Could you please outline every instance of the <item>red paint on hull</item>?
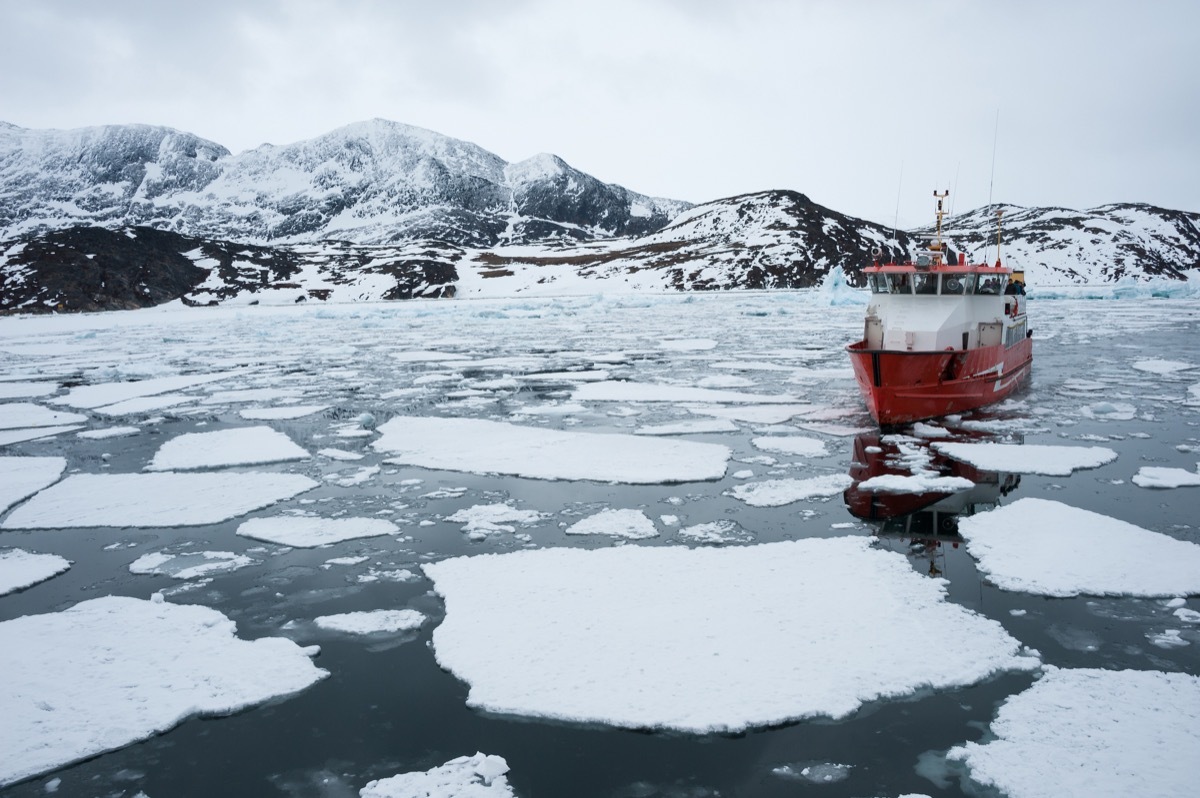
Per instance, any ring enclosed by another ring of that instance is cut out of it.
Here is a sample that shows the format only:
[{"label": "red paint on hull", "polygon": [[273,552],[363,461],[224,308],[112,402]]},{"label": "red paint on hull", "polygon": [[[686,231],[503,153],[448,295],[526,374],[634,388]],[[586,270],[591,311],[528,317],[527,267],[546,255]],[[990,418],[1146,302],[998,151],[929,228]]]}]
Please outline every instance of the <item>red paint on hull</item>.
[{"label": "red paint on hull", "polygon": [[848,349],[855,376],[870,413],[881,426],[898,425],[976,409],[1002,400],[1016,390],[1030,374],[1032,359],[1032,340],[1026,338],[1008,347],[1000,345],[969,350],[950,350],[939,352],[921,352],[886,350],[867,350],[865,340],[851,345]]}]

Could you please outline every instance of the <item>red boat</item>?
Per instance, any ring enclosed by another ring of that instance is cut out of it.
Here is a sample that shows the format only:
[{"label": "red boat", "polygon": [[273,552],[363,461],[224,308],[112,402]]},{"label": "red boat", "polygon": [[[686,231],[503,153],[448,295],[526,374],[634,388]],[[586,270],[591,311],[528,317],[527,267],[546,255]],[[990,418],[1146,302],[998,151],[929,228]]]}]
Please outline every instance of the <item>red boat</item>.
[{"label": "red boat", "polygon": [[1013,393],[1029,375],[1032,362],[1032,341],[1027,319],[1023,282],[997,258],[995,265],[967,264],[963,254],[953,257],[941,239],[942,201],[947,192],[937,193],[937,237],[925,251],[919,252],[915,262],[882,263],[877,256],[873,266],[864,269],[872,295],[866,314],[864,339],[847,347],[864,402],[879,425],[888,427],[970,410],[998,402]]}]

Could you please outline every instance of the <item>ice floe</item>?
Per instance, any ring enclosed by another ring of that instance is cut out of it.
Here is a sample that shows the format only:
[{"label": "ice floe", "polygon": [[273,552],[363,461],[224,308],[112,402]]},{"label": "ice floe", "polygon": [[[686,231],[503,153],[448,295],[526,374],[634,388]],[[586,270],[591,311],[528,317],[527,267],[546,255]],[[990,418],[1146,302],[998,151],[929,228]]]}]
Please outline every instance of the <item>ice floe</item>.
[{"label": "ice floe", "polygon": [[462,509],[446,517],[445,521],[463,524],[462,531],[466,533],[473,539],[480,540],[494,533],[512,533],[516,531],[514,524],[525,525],[535,523],[546,516],[542,513],[531,510],[522,510],[505,503],[495,503],[487,505],[477,505]]},{"label": "ice floe", "polygon": [[320,628],[332,631],[364,635],[383,633],[393,633],[418,629],[425,623],[426,616],[419,611],[408,609],[400,610],[381,610],[352,612],[316,617],[313,622]]},{"label": "ice floe", "polygon": [[651,484],[713,480],[723,477],[731,450],[719,444],[651,438],[629,435],[558,431],[477,419],[426,417],[395,417],[379,427],[382,437],[371,444],[377,450],[395,455],[384,462],[474,473],[498,473],[539,479],[588,480],[616,483]]},{"label": "ice floe", "polygon": [[680,539],[694,543],[716,545],[733,542],[747,542],[753,539],[753,535],[740,527],[736,522],[726,519],[721,519],[716,521],[696,524],[680,528],[676,534]]},{"label": "ice floe", "polygon": [[147,474],[76,474],[42,491],[10,514],[0,526],[9,529],[84,527],[141,527],[202,525],[221,522],[290,498],[315,487],[318,483],[302,475],[266,473],[151,473]]},{"label": "ice floe", "polygon": [[581,385],[573,391],[571,399],[578,402],[588,401],[698,403],[735,404],[775,404],[796,402],[795,395],[767,395],[675,385],[642,383],[623,381],[609,381]]},{"label": "ice floe", "polygon": [[9,382],[0,382],[0,400],[4,400],[16,398],[30,398],[46,396],[53,394],[58,390],[59,384],[52,382],[30,382],[13,381]]},{"label": "ice floe", "polygon": [[317,454],[334,460],[345,461],[354,461],[361,460],[364,456],[363,454],[335,448],[324,448],[317,451]]},{"label": "ice floe", "polygon": [[443,765],[424,772],[410,772],[370,782],[359,792],[360,798],[514,798],[515,794],[509,785],[505,775],[509,769],[506,760],[499,756],[477,753],[473,756],[464,756],[448,761]]},{"label": "ice floe", "polygon": [[1037,474],[1051,476],[1069,476],[1074,470],[1096,468],[1116,460],[1118,454],[1110,448],[1095,446],[1087,447],[1044,445],[1023,445],[988,442],[978,443],[950,442],[935,441],[931,444],[932,448],[953,459],[969,463],[982,470],[1024,474]]},{"label": "ice floe", "polygon": [[181,434],[163,444],[146,467],[148,471],[168,471],[270,463],[309,458],[309,453],[291,440],[288,436],[269,427],[260,426]]},{"label": "ice floe", "polygon": [[88,430],[76,433],[76,437],[89,440],[101,440],[119,437],[124,437],[136,434],[141,431],[139,427],[131,426],[116,426],[93,430]]},{"label": "ice floe", "polygon": [[80,425],[71,425],[69,426],[59,426],[5,430],[0,430],[0,446],[32,440],[36,440],[83,429]]},{"label": "ice floe", "polygon": [[263,408],[250,408],[239,411],[241,417],[248,420],[287,420],[300,418],[329,409],[330,405],[298,405]]},{"label": "ice floe", "polygon": [[945,583],[916,574],[903,556],[873,549],[866,538],[833,538],[727,548],[624,546],[593,550],[558,548],[459,558],[422,566],[446,602],[447,617],[433,634],[437,662],[469,684],[468,705],[493,712],[640,728],[666,728],[699,733],[736,731],[817,716],[844,717],[870,701],[913,694],[919,690],[969,685],[1005,669],[1033,669],[1039,664],[998,623],[945,600]]},{"label": "ice floe", "polygon": [[735,432],[739,429],[736,424],[726,419],[696,419],[667,423],[641,426],[634,431],[636,435],[669,435],[702,434]]},{"label": "ice floe", "polygon": [[824,442],[818,439],[800,436],[768,436],[764,437],[756,437],[751,440],[752,445],[761,450],[796,456],[819,457],[827,455],[828,451]]},{"label": "ice floe", "polygon": [[1026,497],[1008,505],[969,517],[960,517],[958,526],[970,552],[989,579],[1002,589],[1051,596],[1102,595],[1121,596],[1166,597],[1200,594],[1200,546],[1153,532],[1121,520],[1051,500]]},{"label": "ice floe", "polygon": [[582,519],[567,527],[565,531],[567,535],[599,535],[627,539],[643,539],[657,536],[658,532],[652,520],[639,510],[631,509],[606,509]]},{"label": "ice floe", "polygon": [[975,483],[963,477],[951,476],[942,476],[935,473],[923,472],[909,475],[881,474],[858,483],[857,489],[873,492],[885,493],[918,494],[930,492],[955,492],[968,490],[974,487]]},{"label": "ice floe", "polygon": [[234,371],[196,375],[161,377],[142,380],[106,383],[72,387],[66,395],[52,399],[50,403],[65,405],[82,409],[94,409],[137,398],[149,397],[170,392],[177,391],[225,379],[238,373]]},{"label": "ice floe", "polygon": [[214,574],[230,572],[259,562],[248,556],[225,551],[201,551],[176,554],[157,552],[144,554],[129,565],[129,572],[136,574],[166,575],[176,579],[185,580],[210,576]]},{"label": "ice floe", "polygon": [[0,430],[11,430],[26,428],[61,426],[86,422],[88,416],[68,412],[51,410],[40,405],[22,402],[0,403]]},{"label": "ice floe", "polygon": [[327,545],[347,540],[394,534],[400,530],[397,525],[385,519],[373,518],[326,518],[311,516],[282,515],[271,517],[248,519],[235,530],[237,535],[277,544],[301,548],[309,548]]},{"label": "ice floe", "polygon": [[66,459],[61,457],[44,457],[0,456],[0,513],[37,492],[51,485],[59,479],[66,467]]},{"label": "ice floe", "polygon": [[853,479],[847,474],[830,474],[807,478],[794,478],[767,480],[739,485],[735,486],[726,493],[751,506],[760,507],[777,507],[808,499],[829,497],[838,495],[853,484]]},{"label": "ice floe", "polygon": [[689,412],[735,421],[757,424],[780,424],[802,414],[812,411],[815,407],[810,404],[796,404],[774,405],[767,404],[754,406],[728,406],[700,405],[688,407]]},{"label": "ice floe", "polygon": [[303,649],[285,638],[238,639],[234,622],[212,608],[122,597],[105,597],[82,602],[62,612],[26,616],[0,623],[0,650],[4,650],[4,721],[0,726],[0,785],[6,785],[141,740],[170,729],[189,717],[231,714],[276,697],[297,693],[329,674],[310,662],[315,649]]},{"label": "ice floe", "polygon": [[1134,484],[1144,488],[1158,488],[1163,489],[1200,486],[1200,463],[1196,471],[1189,471],[1180,468],[1147,466],[1141,467],[1131,480]]},{"label": "ice floe", "polygon": [[57,554],[33,553],[17,548],[0,550],[0,596],[26,588],[50,578],[69,569],[71,562]]},{"label": "ice floe", "polygon": [[1200,678],[1184,673],[1127,670],[1063,669],[1047,667],[1045,675],[1027,690],[1004,701],[990,727],[994,738],[981,743],[969,742],[949,750],[947,757],[965,763],[974,781],[996,788],[1011,798],[1060,798],[1064,796],[1087,796],[1091,798],[1125,798],[1132,795],[1185,798],[1196,795],[1197,762],[1200,751]]},{"label": "ice floe", "polygon": [[1179,361],[1154,358],[1135,361],[1132,365],[1134,369],[1145,372],[1162,375],[1171,374],[1195,368],[1194,364]]}]

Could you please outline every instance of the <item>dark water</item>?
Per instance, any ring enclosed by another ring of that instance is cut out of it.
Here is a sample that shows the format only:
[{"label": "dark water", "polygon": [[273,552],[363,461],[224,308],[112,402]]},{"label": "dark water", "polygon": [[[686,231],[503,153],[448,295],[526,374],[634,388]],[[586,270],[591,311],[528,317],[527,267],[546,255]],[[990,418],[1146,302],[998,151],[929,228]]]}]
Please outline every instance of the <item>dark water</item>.
[{"label": "dark water", "polygon": [[[1200,489],[1143,490],[1128,481],[1143,464],[1196,468],[1200,413],[1183,403],[1200,370],[1157,376],[1131,367],[1146,357],[1199,362],[1200,304],[1184,302],[1061,302],[1034,305],[1035,361],[1032,383],[1015,401],[974,418],[998,421],[994,440],[1108,446],[1120,454],[1114,463],[1067,477],[981,475],[1004,488],[934,517],[936,498],[920,514],[868,521],[854,515],[841,498],[756,509],[722,494],[741,480],[681,485],[623,486],[479,476],[383,465],[385,472],[354,488],[329,484],[253,516],[293,509],[366,516],[389,510],[405,536],[349,541],[319,550],[288,550],[235,536],[240,521],[178,529],[78,529],[0,533],[0,545],[60,554],[75,562],[69,572],[0,601],[0,620],[62,609],[89,598],[177,590],[177,579],[129,574],[128,564],[148,551],[253,550],[261,562],[168,598],[212,606],[237,621],[241,638],[284,634],[322,649],[316,662],[333,675],[296,696],[221,718],[191,719],[165,734],[6,789],[4,796],[42,796],[48,778],[60,777],[59,796],[353,796],[368,780],[435,766],[476,750],[505,757],[510,781],[519,796],[868,796],[989,794],[937,766],[936,752],[983,736],[999,702],[1032,684],[1032,674],[1007,674],[974,686],[870,705],[844,721],[810,721],[728,737],[646,733],[486,715],[466,708],[467,686],[436,666],[429,640],[444,610],[429,581],[356,583],[369,567],[416,569],[425,560],[522,547],[510,534],[474,543],[443,517],[465,507],[504,500],[554,516],[527,529],[533,546],[608,547],[609,539],[567,537],[560,525],[603,507],[639,507],[650,517],[678,514],[685,525],[733,518],[757,542],[846,534],[868,536],[909,558],[916,571],[948,579],[949,599],[993,619],[1055,666],[1152,669],[1200,674],[1200,638],[1157,600],[1040,597],[998,590],[982,578],[946,518],[1024,497],[1051,498],[1199,544]],[[484,399],[447,395],[497,378],[495,368],[459,370],[456,382],[388,401],[382,394],[411,385],[432,367],[389,360],[395,352],[431,348],[491,357],[534,354],[545,369],[591,365],[599,353],[625,352],[610,368],[618,378],[694,385],[706,376],[736,374],[753,379],[752,392],[802,392],[801,401],[846,412],[835,424],[868,427],[850,379],[825,376],[794,382],[793,371],[737,371],[716,364],[764,359],[796,368],[846,368],[842,347],[859,327],[862,309],[809,306],[803,298],[756,296],[685,301],[530,302],[434,309],[396,308],[233,315],[217,326],[175,319],[39,328],[6,320],[0,343],[63,342],[68,352],[41,356],[9,352],[0,362],[10,377],[40,368],[87,381],[123,378],[158,365],[209,370],[247,364],[256,370],[245,386],[297,385],[333,409],[298,421],[244,422],[234,406],[175,409],[133,437],[88,442],[70,436],[3,447],[1,454],[66,455],[70,471],[140,471],[163,442],[183,432],[268,423],[311,451],[334,445],[367,455],[353,464],[315,461],[270,468],[314,475],[382,463],[364,440],[327,437],[359,413],[503,416],[516,408],[566,399],[566,385],[481,390]],[[329,634],[306,623],[318,615],[408,606],[431,616],[419,633],[378,639]],[[801,477],[855,469],[854,436],[826,437],[831,454],[822,458],[783,458],[772,468],[731,462],[730,467]],[[544,423],[570,429],[612,431],[690,417],[669,403],[626,418],[592,406],[571,426],[555,415]],[[740,424],[740,433],[687,437],[730,445],[735,459],[762,456],[749,442],[763,425]],[[771,772],[787,766],[845,765],[823,784]],[[662,351],[656,343],[668,337],[714,339],[712,350]],[[1159,648],[1147,638],[1168,628],[1183,628],[1188,647]],[[330,557],[370,555],[363,565],[320,567]],[[681,545],[660,523],[661,536],[636,545]],[[440,488],[466,489],[448,498],[424,498]],[[146,423],[146,414],[112,423]]]}]

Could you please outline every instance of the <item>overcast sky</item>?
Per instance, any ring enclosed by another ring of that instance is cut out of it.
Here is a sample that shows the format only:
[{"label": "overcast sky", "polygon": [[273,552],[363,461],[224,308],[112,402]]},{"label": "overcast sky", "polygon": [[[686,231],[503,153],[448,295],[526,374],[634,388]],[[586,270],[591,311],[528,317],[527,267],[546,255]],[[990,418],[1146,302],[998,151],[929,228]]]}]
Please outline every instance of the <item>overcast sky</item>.
[{"label": "overcast sky", "polygon": [[67,128],[133,122],[165,125],[197,134],[239,152],[265,142],[288,144],[375,116],[405,122],[476,143],[511,162],[551,151],[582,171],[640,192],[698,202],[770,188],[795,189],[836,210],[888,224],[910,227],[931,221],[934,188],[950,188],[956,213],[995,201],[1086,208],[1110,202],[1135,201],[1200,212],[1200,2],[1193,0],[896,1],[546,0],[383,1],[250,0],[179,3],[162,0],[0,0],[0,119],[29,128]]}]

